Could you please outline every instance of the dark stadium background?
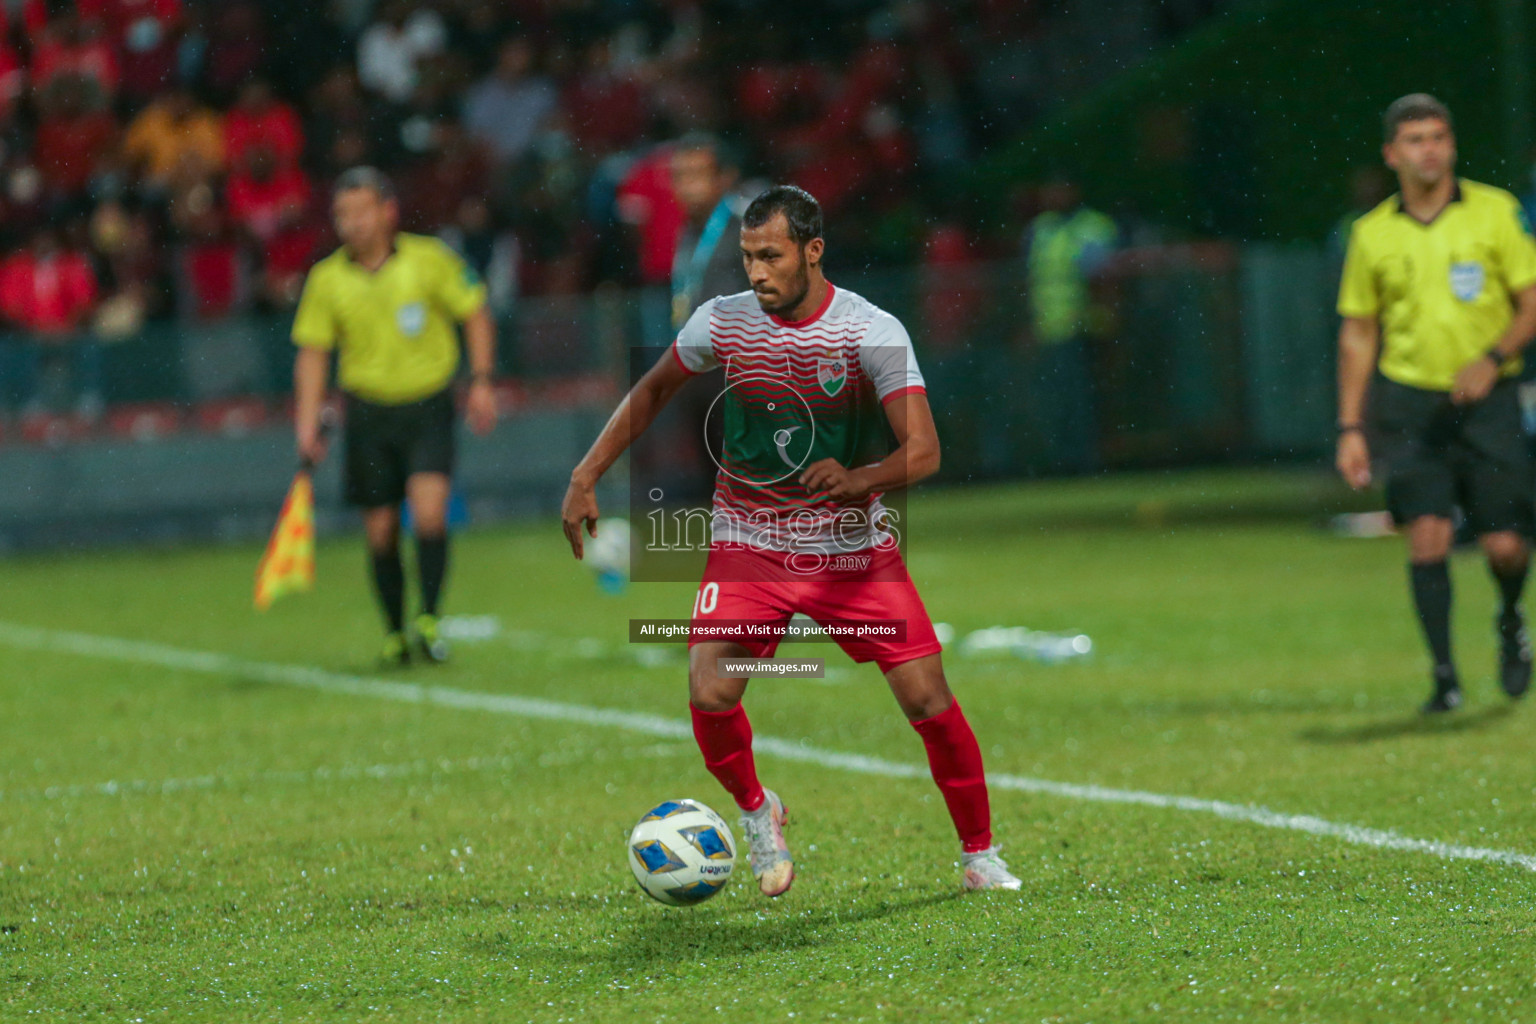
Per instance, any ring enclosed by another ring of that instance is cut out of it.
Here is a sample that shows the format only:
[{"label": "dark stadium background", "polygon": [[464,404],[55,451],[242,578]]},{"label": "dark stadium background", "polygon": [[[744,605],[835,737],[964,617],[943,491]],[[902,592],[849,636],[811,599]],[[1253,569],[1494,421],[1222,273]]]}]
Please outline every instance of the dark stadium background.
[{"label": "dark stadium background", "polygon": [[[501,330],[500,387],[510,417],[492,439],[467,444],[462,486],[480,516],[552,512],[566,475],[618,392],[630,349],[668,340],[666,280],[679,213],[665,181],[665,146],[685,131],[713,131],[731,146],[748,181],[796,181],[821,197],[829,216],[829,276],[899,314],[915,336],[947,445],[947,482],[1043,475],[1032,356],[1020,342],[1027,294],[1019,247],[1043,183],[1069,177],[1119,225],[1123,243],[1093,286],[1107,318],[1092,353],[1100,422],[1092,442],[1103,467],[1322,461],[1332,436],[1333,292],[1342,224],[1381,183],[1375,121],[1390,98],[1417,88],[1439,93],[1457,113],[1464,172],[1525,195],[1533,191],[1526,12],[1514,1],[1428,6],[1406,19],[1400,6],[1325,0],[758,2],[751,0],[261,0],[3,0],[0,4],[0,244],[0,546],[259,534],[292,464],[287,328],[302,272],[334,244],[326,219],[328,183],[342,167],[372,161],[398,179],[407,229],[444,235],[488,277]],[[22,300],[36,245],[61,245],[69,271],[58,310]],[[325,526],[343,525],[330,464],[318,484]],[[180,103],[184,128],[156,121]],[[506,88],[487,93],[499,65]]]}]

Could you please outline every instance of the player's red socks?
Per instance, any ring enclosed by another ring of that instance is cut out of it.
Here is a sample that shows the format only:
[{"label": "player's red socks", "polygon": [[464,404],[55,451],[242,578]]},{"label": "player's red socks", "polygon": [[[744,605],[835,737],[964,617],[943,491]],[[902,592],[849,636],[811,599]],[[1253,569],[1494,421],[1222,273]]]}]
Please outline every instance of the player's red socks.
[{"label": "player's red socks", "polygon": [[743,811],[752,811],[761,806],[766,797],[757,776],[752,749],[752,731],[747,715],[740,704],[725,713],[704,711],[690,704],[694,735],[709,770],[732,796]]},{"label": "player's red socks", "polygon": [[911,723],[924,742],[933,778],[939,787],[966,852],[977,852],[991,847],[990,808],[981,753],[973,732],[957,701],[950,708],[936,716]]}]

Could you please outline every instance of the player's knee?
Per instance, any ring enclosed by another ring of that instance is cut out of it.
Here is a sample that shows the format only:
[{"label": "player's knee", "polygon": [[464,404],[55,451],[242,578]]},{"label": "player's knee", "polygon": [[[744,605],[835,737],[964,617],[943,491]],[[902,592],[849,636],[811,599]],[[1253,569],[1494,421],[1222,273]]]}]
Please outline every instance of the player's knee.
[{"label": "player's knee", "polygon": [[725,712],[731,710],[740,703],[739,688],[730,681],[724,680],[712,673],[702,674],[690,672],[690,703],[701,711],[712,712]]},{"label": "player's knee", "polygon": [[365,541],[370,552],[374,554],[387,554],[397,549],[399,542],[398,526],[394,524],[370,523],[365,527]]},{"label": "player's knee", "polygon": [[947,711],[954,702],[951,694],[945,689],[908,697],[900,702],[904,713],[910,721],[921,721],[935,717]]},{"label": "player's knee", "polygon": [[1528,549],[1524,540],[1517,534],[1508,532],[1485,535],[1482,539],[1482,544],[1489,563],[1497,571],[1516,571],[1524,566],[1528,558]]},{"label": "player's knee", "polygon": [[941,715],[955,702],[937,656],[897,667],[888,674],[888,680],[903,712],[910,721],[919,721]]},{"label": "player's knee", "polygon": [[425,540],[429,541],[445,539],[447,533],[446,523],[441,520],[418,520],[414,525],[414,533],[418,541]]},{"label": "player's knee", "polygon": [[689,680],[690,703],[701,711],[718,712],[729,711],[740,703],[743,686],[741,680],[721,677],[715,665],[710,663],[714,656],[702,652],[702,648],[694,648],[690,653]]},{"label": "player's knee", "polygon": [[1448,557],[1454,537],[1454,529],[1447,523],[1443,525],[1437,522],[1417,522],[1409,529],[1408,540],[1411,560],[1418,565],[1442,560]]},{"label": "player's knee", "polygon": [[437,502],[429,501],[413,502],[411,504],[411,511],[413,522],[413,529],[417,536],[427,535],[436,536],[446,532],[447,513],[445,506]]}]

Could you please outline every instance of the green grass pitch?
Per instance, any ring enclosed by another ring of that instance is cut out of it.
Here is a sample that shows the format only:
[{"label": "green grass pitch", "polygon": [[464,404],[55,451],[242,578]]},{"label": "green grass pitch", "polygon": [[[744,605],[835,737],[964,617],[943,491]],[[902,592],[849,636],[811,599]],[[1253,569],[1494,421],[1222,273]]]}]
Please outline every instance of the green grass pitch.
[{"label": "green grass pitch", "polygon": [[[695,796],[736,818],[688,738],[275,685],[214,661],[175,667],[0,643],[0,1020],[223,1021],[1501,1021],[1536,1020],[1536,875],[1523,867],[1388,850],[1186,810],[1088,802],[1055,795],[994,792],[995,826],[1022,893],[961,894],[954,836],[931,782],[871,777],[763,755],[760,773],[789,803],[800,878],[782,900],[761,899],[744,867],[718,899],[684,911],[649,902],[629,878],[622,842],[638,814],[664,797]],[[1315,528],[1340,492],[1322,475],[1225,473],[921,493],[911,501],[910,566],[933,616],[963,631],[998,624],[1087,631],[1097,644],[1091,661],[1058,666],[949,656],[946,667],[996,773],[1249,804],[1452,844],[1536,854],[1530,708],[1509,708],[1493,684],[1492,589],[1475,557],[1457,559],[1457,642],[1469,706],[1444,722],[1417,718],[1428,675],[1406,594],[1401,542],[1342,540]],[[254,546],[13,559],[0,567],[0,623],[126,639],[231,658],[365,675],[379,636],[355,537],[321,545],[319,589],[258,616],[248,608]],[[609,597],[569,557],[554,523],[468,533],[456,547],[448,611],[500,618],[500,637],[456,646],[454,665],[389,674],[390,679],[687,719],[682,658],[643,663],[623,641],[628,618],[686,616],[691,585],[642,585]],[[757,681],[746,698],[758,734],[912,765],[923,753],[876,672],[829,651],[831,679]]]}]

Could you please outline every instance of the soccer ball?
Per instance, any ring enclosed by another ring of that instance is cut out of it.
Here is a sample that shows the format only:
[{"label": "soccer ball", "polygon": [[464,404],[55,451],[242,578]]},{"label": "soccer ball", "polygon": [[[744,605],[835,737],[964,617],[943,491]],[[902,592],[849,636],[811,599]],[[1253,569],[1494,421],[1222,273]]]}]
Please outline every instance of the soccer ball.
[{"label": "soccer ball", "polygon": [[705,901],[720,891],[730,878],[736,855],[734,839],[725,821],[710,808],[695,800],[680,799],[663,802],[646,813],[635,826],[628,840],[629,864],[642,890],[658,901],[673,906],[693,905]]},{"label": "soccer ball", "polygon": [[630,524],[626,519],[615,517],[600,519],[597,524],[597,537],[588,539],[585,545],[583,559],[591,570],[597,575],[600,586],[611,593],[623,590],[629,579],[630,561]]}]

